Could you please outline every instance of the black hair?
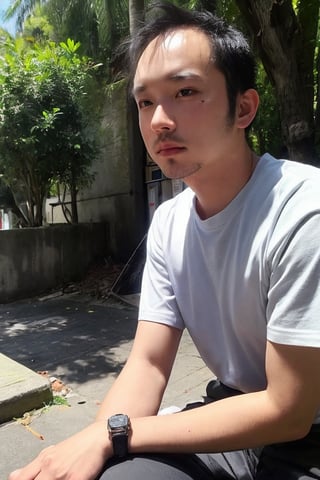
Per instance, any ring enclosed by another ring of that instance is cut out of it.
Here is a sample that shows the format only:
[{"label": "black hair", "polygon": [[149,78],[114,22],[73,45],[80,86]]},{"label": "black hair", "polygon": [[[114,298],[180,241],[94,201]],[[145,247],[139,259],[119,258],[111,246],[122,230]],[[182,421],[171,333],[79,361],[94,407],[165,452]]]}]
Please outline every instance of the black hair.
[{"label": "black hair", "polygon": [[152,4],[152,13],[157,9],[163,12],[159,15],[155,15],[145,24],[138,31],[129,41],[129,47],[127,51],[127,62],[129,81],[131,88],[139,59],[150,42],[157,37],[180,28],[190,27],[203,32],[208,38],[212,46],[212,59],[217,69],[221,71],[225,77],[229,104],[229,118],[234,118],[237,95],[251,88],[255,88],[256,67],[254,58],[247,41],[242,33],[219,17],[207,11],[192,11],[181,8],[167,2],[161,1]]}]

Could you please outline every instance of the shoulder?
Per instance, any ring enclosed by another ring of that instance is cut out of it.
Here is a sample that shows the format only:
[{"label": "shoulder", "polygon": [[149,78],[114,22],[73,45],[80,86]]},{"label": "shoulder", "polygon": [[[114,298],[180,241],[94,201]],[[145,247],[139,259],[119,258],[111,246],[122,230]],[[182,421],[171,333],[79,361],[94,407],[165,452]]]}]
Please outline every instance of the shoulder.
[{"label": "shoulder", "polygon": [[180,193],[174,197],[160,204],[155,213],[155,216],[161,216],[171,214],[175,214],[177,210],[179,212],[188,209],[192,206],[194,195],[193,191],[189,188],[186,188]]},{"label": "shoulder", "polygon": [[320,181],[320,169],[316,167],[306,164],[296,162],[291,160],[285,159],[278,159],[267,153],[262,156],[260,160],[261,166],[264,170],[275,176],[280,180],[284,182],[291,183],[295,183],[300,185],[307,181],[316,184]]},{"label": "shoulder", "polygon": [[257,170],[256,183],[254,189],[256,193],[261,195],[266,193],[270,196],[269,200],[278,213],[288,213],[288,208],[297,209],[296,212],[307,213],[308,209],[315,211],[319,211],[320,205],[319,195],[320,177],[320,169],[309,165],[296,162],[290,160],[276,159],[268,154],[264,154],[260,159]]},{"label": "shoulder", "polygon": [[[320,198],[319,194],[320,182],[320,169],[312,166],[287,160],[276,160],[269,156],[266,160],[266,169],[274,174],[274,181],[270,196],[270,207],[267,213],[270,220],[268,239],[268,250],[271,256],[276,263],[282,259],[285,252],[290,253],[290,258],[305,257],[308,248],[310,256],[315,255],[315,249],[318,249],[318,240],[320,233],[320,224],[319,220],[320,210]],[[289,249],[290,245],[295,245],[295,249]]]},{"label": "shoulder", "polygon": [[151,230],[159,226],[163,229],[172,228],[172,223],[178,219],[182,219],[189,216],[192,209],[193,205],[194,194],[190,188],[186,188],[185,190],[177,195],[173,198],[162,203],[156,210],[151,223]]},{"label": "shoulder", "polygon": [[170,245],[176,245],[183,238],[185,230],[188,224],[193,206],[194,193],[188,188],[173,198],[162,203],[157,209],[154,214],[148,233],[147,248],[148,252],[152,251],[153,252],[157,251],[160,252],[167,251]]}]

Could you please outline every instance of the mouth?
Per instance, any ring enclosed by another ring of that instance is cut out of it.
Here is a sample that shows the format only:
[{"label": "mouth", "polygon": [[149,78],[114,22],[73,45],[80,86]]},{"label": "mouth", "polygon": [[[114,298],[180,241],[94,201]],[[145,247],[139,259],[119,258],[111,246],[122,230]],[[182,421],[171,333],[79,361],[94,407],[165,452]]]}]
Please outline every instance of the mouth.
[{"label": "mouth", "polygon": [[172,145],[161,145],[158,149],[156,153],[161,156],[168,157],[179,154],[185,151],[186,150],[185,147],[183,147],[171,144]]}]

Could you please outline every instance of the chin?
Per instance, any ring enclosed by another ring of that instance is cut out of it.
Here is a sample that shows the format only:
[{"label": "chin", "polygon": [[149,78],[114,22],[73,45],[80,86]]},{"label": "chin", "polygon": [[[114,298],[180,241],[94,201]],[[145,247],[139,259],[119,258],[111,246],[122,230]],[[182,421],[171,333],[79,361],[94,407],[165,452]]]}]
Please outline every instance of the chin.
[{"label": "chin", "polygon": [[196,165],[192,165],[188,167],[185,166],[179,162],[179,165],[178,162],[174,159],[170,159],[167,165],[159,164],[158,164],[162,171],[165,176],[170,179],[183,179],[191,176],[198,172],[200,170],[201,166],[197,164]]}]

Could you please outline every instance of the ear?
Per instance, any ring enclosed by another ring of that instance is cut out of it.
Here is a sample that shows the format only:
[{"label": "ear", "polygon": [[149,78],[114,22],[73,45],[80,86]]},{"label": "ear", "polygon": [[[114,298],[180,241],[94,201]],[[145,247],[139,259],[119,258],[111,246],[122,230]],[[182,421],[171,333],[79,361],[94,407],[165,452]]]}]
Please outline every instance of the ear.
[{"label": "ear", "polygon": [[255,89],[248,89],[243,93],[238,95],[237,104],[237,112],[236,121],[238,128],[243,129],[247,128],[251,124],[255,117],[259,104],[259,95]]}]

